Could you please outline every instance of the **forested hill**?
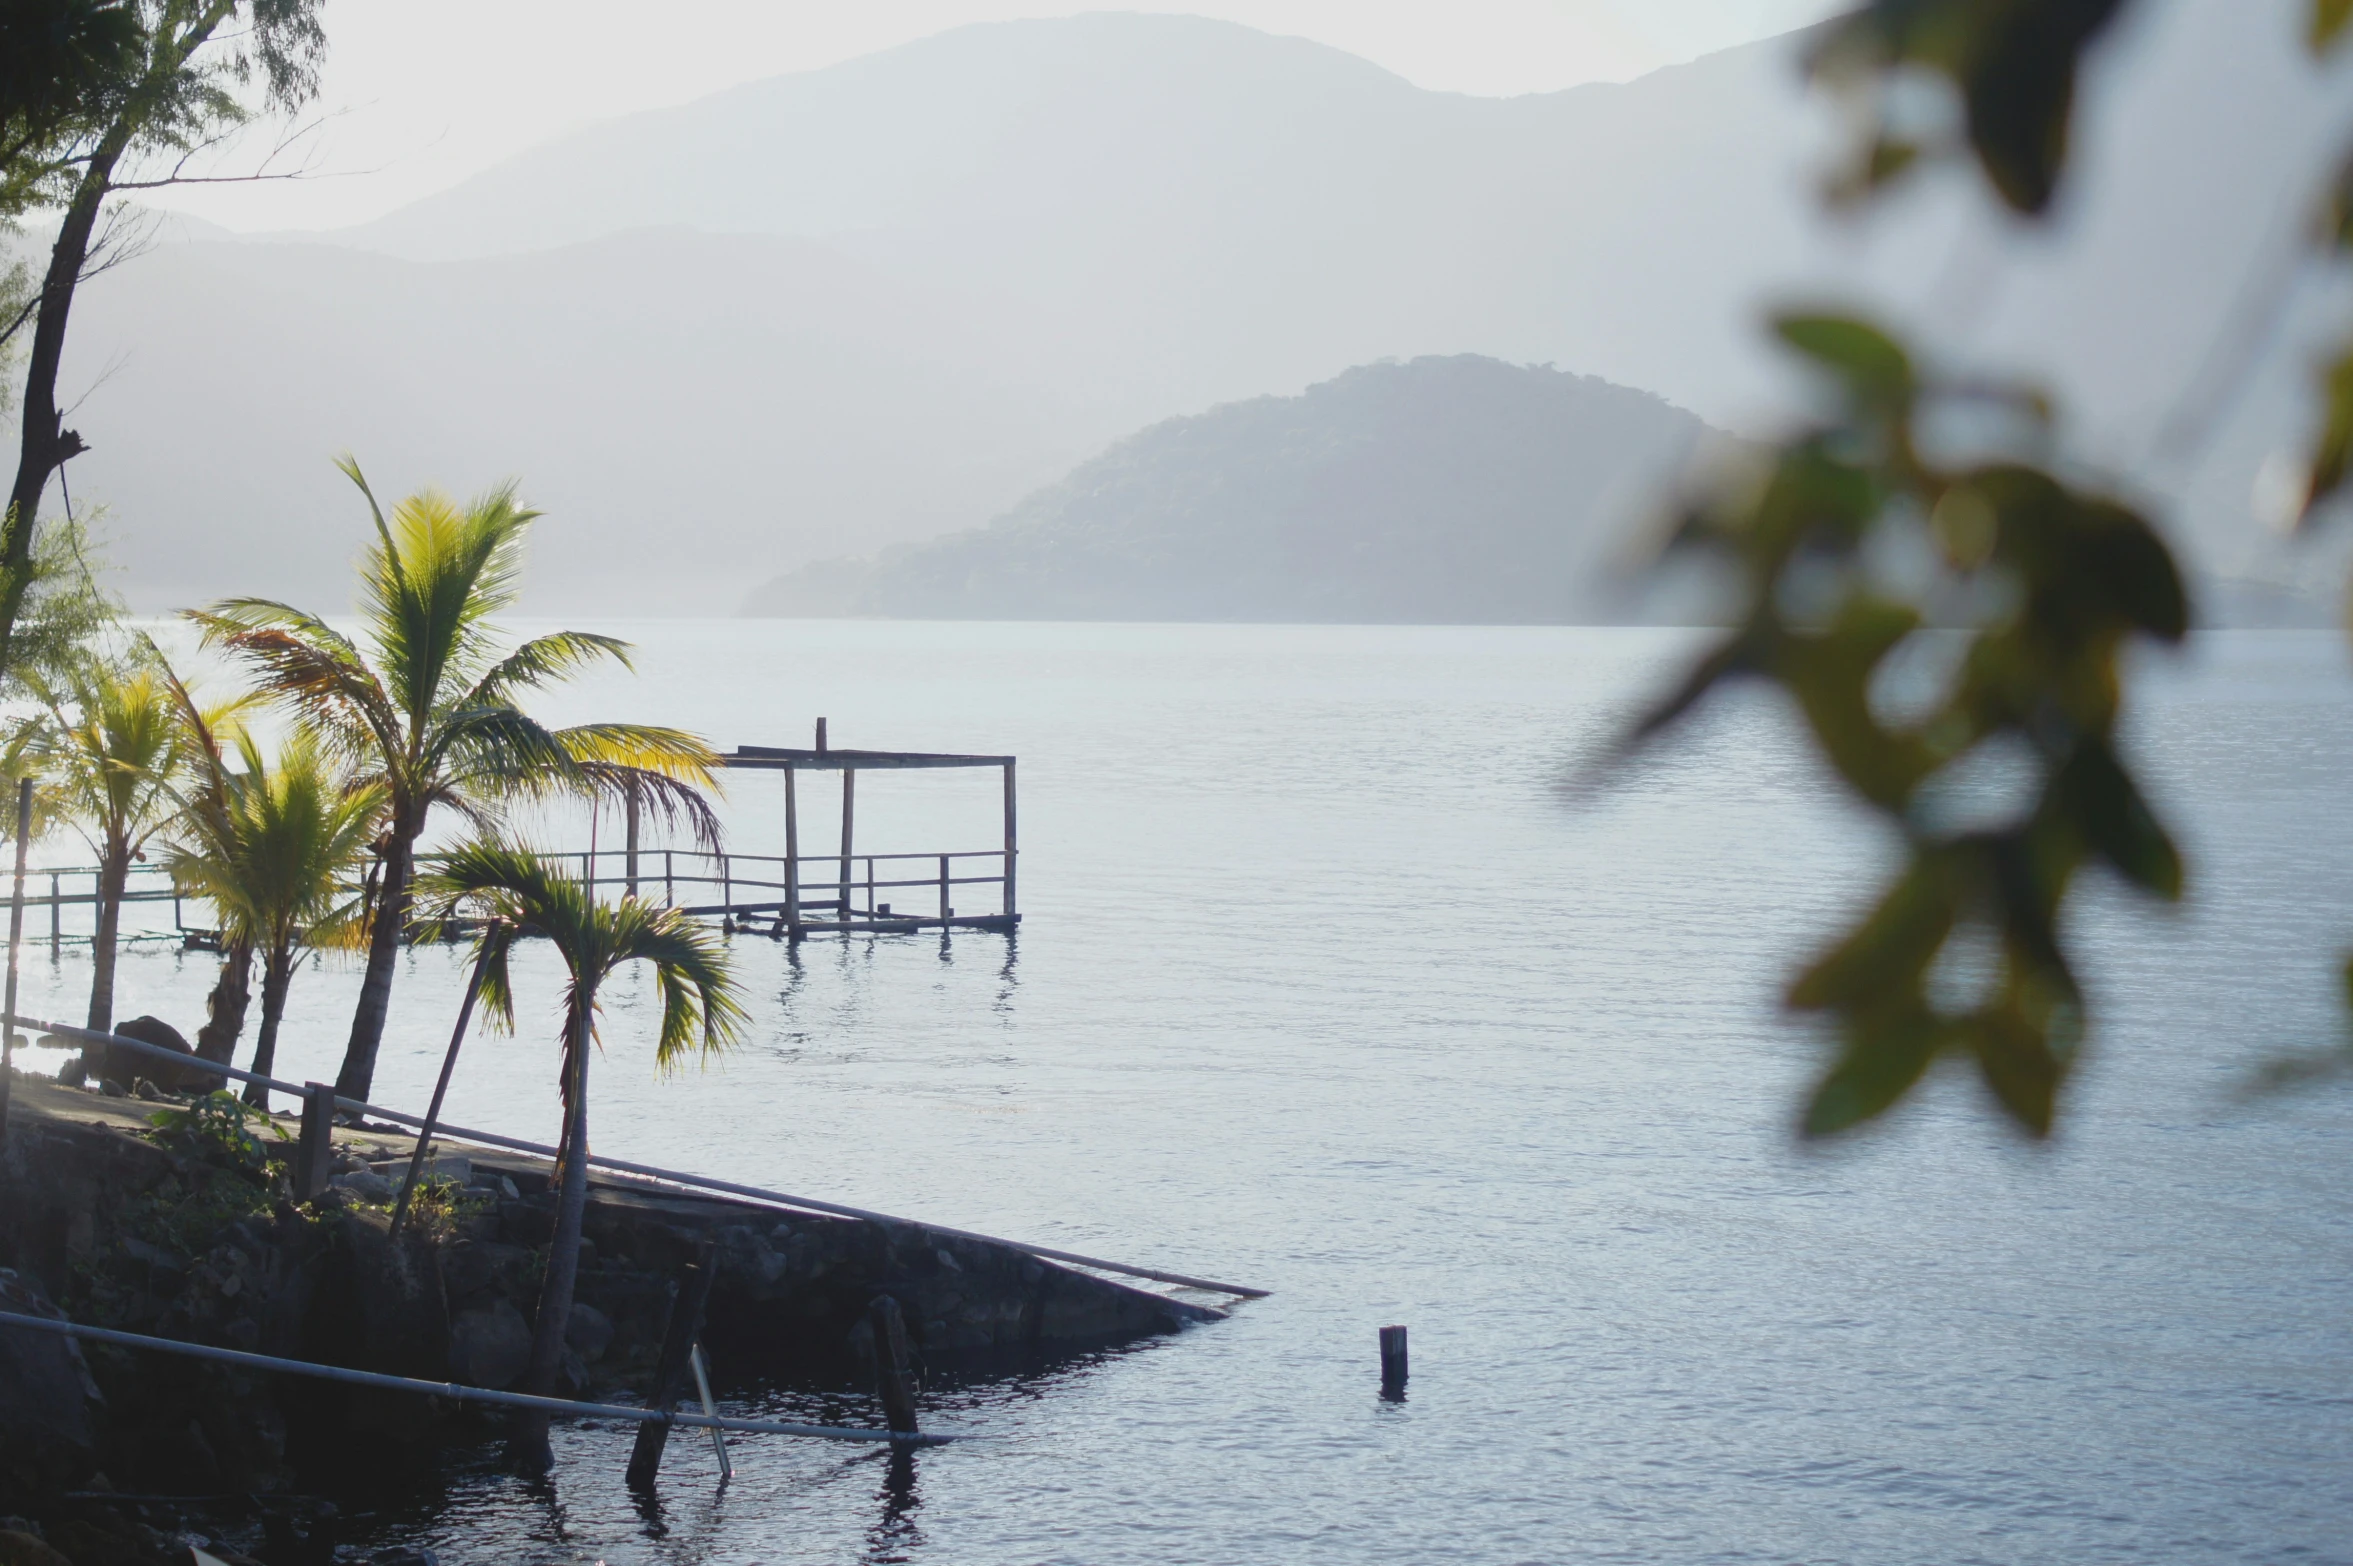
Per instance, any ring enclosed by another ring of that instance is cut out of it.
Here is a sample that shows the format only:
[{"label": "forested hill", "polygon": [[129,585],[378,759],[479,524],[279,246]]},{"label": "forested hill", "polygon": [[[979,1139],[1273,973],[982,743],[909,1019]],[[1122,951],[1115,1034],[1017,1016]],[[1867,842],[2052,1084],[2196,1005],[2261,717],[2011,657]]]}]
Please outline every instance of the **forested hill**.
[{"label": "forested hill", "polygon": [[1628,618],[1623,568],[1630,529],[1653,513],[1671,479],[1709,430],[1697,417],[1649,394],[1552,369],[1466,355],[1359,366],[1293,397],[1261,397],[1158,423],[1117,443],[986,526],[856,560],[819,561],[765,585],[746,607],[755,616],[1411,623],[1558,623]]}]

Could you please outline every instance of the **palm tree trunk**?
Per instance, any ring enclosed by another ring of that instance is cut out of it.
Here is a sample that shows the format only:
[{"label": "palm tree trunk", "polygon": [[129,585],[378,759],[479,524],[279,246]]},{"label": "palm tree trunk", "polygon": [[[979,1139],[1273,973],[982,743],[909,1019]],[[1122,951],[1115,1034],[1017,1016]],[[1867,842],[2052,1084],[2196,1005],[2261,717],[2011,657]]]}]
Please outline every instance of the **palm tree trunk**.
[{"label": "palm tree trunk", "polygon": [[345,1056],[335,1085],[338,1096],[365,1101],[370,1094],[374,1070],[388,1016],[389,1000],[411,901],[411,875],[416,831],[396,823],[385,856],[365,975]]},{"label": "palm tree trunk", "polygon": [[[256,1048],[251,1068],[257,1074],[268,1075],[273,1071],[275,1046],[296,957],[289,942],[281,946],[274,946],[264,954],[261,1011]],[[257,1083],[248,1083],[245,1090],[245,1102],[268,1111],[270,1091]]]},{"label": "palm tree trunk", "polygon": [[95,1032],[110,1032],[112,1027],[113,997],[121,904],[127,878],[130,855],[129,847],[109,845],[101,869],[96,929],[93,945],[93,978],[86,1027]]},{"label": "palm tree trunk", "polygon": [[[561,1173],[561,1193],[534,1328],[533,1347],[524,1390],[543,1396],[557,1395],[565,1337],[573,1301],[587,1191],[587,1066],[594,991],[578,991],[568,1023],[569,1057],[566,1063],[569,1101]],[[510,1465],[525,1473],[543,1474],[552,1467],[553,1459],[548,1437],[549,1416],[544,1411],[526,1410],[518,1413],[507,1447]]]},{"label": "palm tree trunk", "polygon": [[[219,978],[208,999],[208,1018],[198,1033],[195,1046],[197,1057],[215,1064],[233,1064],[235,1050],[249,1005],[252,946],[250,939],[238,938],[226,945]],[[211,1082],[215,1089],[225,1084],[225,1078]]]}]

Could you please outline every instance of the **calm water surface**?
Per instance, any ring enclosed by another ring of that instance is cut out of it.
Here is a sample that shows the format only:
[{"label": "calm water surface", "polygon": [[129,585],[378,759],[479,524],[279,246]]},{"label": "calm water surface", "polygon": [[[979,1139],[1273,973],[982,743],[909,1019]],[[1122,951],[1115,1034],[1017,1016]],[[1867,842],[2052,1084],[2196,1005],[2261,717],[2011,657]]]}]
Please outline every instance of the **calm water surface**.
[{"label": "calm water surface", "polygon": [[[1825,1153],[1797,1149],[1787,1127],[1815,1045],[1774,1013],[1775,986],[1869,885],[1886,849],[1833,795],[1773,707],[1729,705],[1593,798],[1561,785],[1686,643],[1630,630],[634,624],[642,671],[566,692],[550,715],[671,721],[734,743],[800,744],[821,712],[837,745],[1019,753],[1026,925],[1019,936],[734,942],[757,1014],[751,1040],[719,1068],[656,1079],[644,988],[617,986],[595,1096],[599,1149],[1273,1289],[1223,1323],[1021,1382],[939,1387],[939,1419],[999,1439],[924,1455],[907,1486],[873,1453],[746,1438],[723,1496],[700,1443],[675,1444],[662,1509],[641,1513],[619,1486],[626,1432],[571,1431],[549,1488],[462,1463],[370,1526],[470,1562],[2041,1562],[2353,1561],[2353,1093],[2248,1105],[2234,1095],[2257,1062],[2336,1037],[2330,970],[2353,933],[2353,671],[2332,635],[2231,633],[2163,669],[2138,718],[2157,792],[2195,856],[2192,906],[2161,914],[2093,889],[2086,963],[2103,1024],[2056,1146],[2024,1148],[1953,1077],[1888,1126]],[[528,966],[522,1036],[487,1041],[460,1067],[455,1119],[552,1140],[553,963]],[[869,774],[859,789],[860,844],[882,851],[993,847],[994,775]],[[456,953],[424,950],[399,987],[377,1097],[422,1104],[461,982]],[[284,1074],[331,1076],[357,979],[332,968],[297,980]],[[152,947],[126,962],[118,1013],[196,1017],[210,964]],[[728,805],[738,848],[781,851],[781,784],[745,776]],[[1378,1400],[1374,1328],[1411,1324],[1415,1374],[1403,1405]],[[871,1417],[859,1398],[739,1386],[736,1406]],[[75,953],[27,972],[32,1000],[71,1013],[88,975]]]}]

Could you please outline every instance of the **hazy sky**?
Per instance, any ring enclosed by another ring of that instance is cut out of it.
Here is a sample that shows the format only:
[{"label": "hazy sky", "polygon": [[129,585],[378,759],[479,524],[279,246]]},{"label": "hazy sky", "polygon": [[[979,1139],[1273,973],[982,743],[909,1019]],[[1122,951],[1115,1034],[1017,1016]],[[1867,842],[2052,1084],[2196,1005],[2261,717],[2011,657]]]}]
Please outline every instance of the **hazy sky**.
[{"label": "hazy sky", "polygon": [[370,219],[569,128],[634,110],[682,102],[742,82],[823,66],[970,22],[1113,9],[1188,11],[1318,40],[1367,58],[1425,87],[1500,96],[1619,78],[1800,25],[1837,8],[1836,0],[1205,0],[1189,5],[1126,7],[1030,0],[669,0],[660,8],[602,0],[329,0],[324,9],[332,50],[319,109],[327,115],[304,153],[320,176],[287,183],[206,187],[173,193],[164,203],[239,229],[334,227]]}]

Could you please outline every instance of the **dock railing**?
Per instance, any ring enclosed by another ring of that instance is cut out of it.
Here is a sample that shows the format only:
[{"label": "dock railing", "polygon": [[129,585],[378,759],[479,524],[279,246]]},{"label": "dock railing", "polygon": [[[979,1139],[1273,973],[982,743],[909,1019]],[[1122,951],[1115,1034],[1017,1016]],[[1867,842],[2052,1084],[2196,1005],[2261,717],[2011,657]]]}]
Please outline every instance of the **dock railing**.
[{"label": "dock railing", "polygon": [[[797,936],[837,932],[908,933],[928,929],[1009,930],[1017,925],[1002,849],[915,853],[760,855],[667,848],[546,851],[538,856],[606,896],[636,895],[660,901],[691,916],[773,922],[774,933]],[[91,942],[103,873],[93,865],[28,868],[26,879],[27,944],[47,940],[51,953]],[[121,940],[169,938],[197,948],[217,945],[216,931],[201,918],[202,898],[184,897],[163,865],[133,864],[121,899],[125,905],[170,904],[170,927],[124,928]],[[420,868],[431,866],[437,855],[419,855]],[[38,926],[46,910],[46,935]]]},{"label": "dock railing", "polygon": [[1005,929],[1016,921],[1002,849],[922,853],[867,853],[812,855],[760,855],[665,848],[584,850],[543,854],[542,861],[563,867],[598,893],[653,898],[691,915],[746,919],[774,916],[782,933],[943,928]]}]

